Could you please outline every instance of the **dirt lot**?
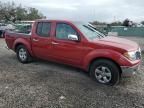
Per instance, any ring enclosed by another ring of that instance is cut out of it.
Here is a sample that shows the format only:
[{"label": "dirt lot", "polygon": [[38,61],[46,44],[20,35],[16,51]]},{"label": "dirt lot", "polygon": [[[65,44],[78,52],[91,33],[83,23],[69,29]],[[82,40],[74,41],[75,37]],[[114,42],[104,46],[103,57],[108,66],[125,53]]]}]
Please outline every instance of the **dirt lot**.
[{"label": "dirt lot", "polygon": [[54,63],[50,62],[40,61],[36,61],[29,64],[22,64],[17,61],[15,53],[4,48],[6,45],[3,39],[0,39],[0,108],[144,108],[144,62],[143,62],[140,70],[137,75],[130,78],[123,78],[120,83],[120,84],[114,87],[103,86],[96,83],[89,78],[88,74],[79,69],[74,68],[67,66]]}]

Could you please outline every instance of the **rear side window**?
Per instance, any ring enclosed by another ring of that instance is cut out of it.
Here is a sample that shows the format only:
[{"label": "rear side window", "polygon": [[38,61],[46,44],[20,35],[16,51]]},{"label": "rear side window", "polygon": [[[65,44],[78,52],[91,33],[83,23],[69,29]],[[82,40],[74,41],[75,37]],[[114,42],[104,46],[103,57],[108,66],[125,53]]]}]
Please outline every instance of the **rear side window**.
[{"label": "rear side window", "polygon": [[52,23],[44,22],[39,22],[37,26],[37,28],[36,32],[39,36],[44,37],[49,37],[50,36],[51,24]]}]

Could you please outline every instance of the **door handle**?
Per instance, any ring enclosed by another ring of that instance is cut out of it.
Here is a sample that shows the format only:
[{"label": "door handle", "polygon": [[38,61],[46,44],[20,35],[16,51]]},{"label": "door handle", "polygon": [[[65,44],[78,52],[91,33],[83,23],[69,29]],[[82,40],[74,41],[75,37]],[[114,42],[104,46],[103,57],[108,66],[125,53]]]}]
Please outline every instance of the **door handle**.
[{"label": "door handle", "polygon": [[33,39],[33,41],[38,42],[40,40],[36,39]]},{"label": "door handle", "polygon": [[53,45],[58,45],[60,43],[52,42]]}]

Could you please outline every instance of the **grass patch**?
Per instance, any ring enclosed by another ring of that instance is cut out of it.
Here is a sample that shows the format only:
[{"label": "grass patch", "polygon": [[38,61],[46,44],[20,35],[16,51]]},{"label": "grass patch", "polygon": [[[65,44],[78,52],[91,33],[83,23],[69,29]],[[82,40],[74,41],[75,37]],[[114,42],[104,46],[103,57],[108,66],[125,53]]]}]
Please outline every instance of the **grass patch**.
[{"label": "grass patch", "polygon": [[144,53],[142,53],[142,57],[144,57]]},{"label": "grass patch", "polygon": [[142,58],[144,58],[144,52],[142,52]]}]

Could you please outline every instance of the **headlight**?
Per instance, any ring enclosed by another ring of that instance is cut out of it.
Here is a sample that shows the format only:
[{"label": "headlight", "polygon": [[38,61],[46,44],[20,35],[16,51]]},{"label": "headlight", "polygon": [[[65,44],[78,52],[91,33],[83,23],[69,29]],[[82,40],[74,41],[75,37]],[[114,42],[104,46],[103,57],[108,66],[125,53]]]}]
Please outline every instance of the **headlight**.
[{"label": "headlight", "polygon": [[131,51],[133,52],[128,52],[124,53],[124,56],[130,60],[132,61],[136,60],[136,56],[135,51]]}]

